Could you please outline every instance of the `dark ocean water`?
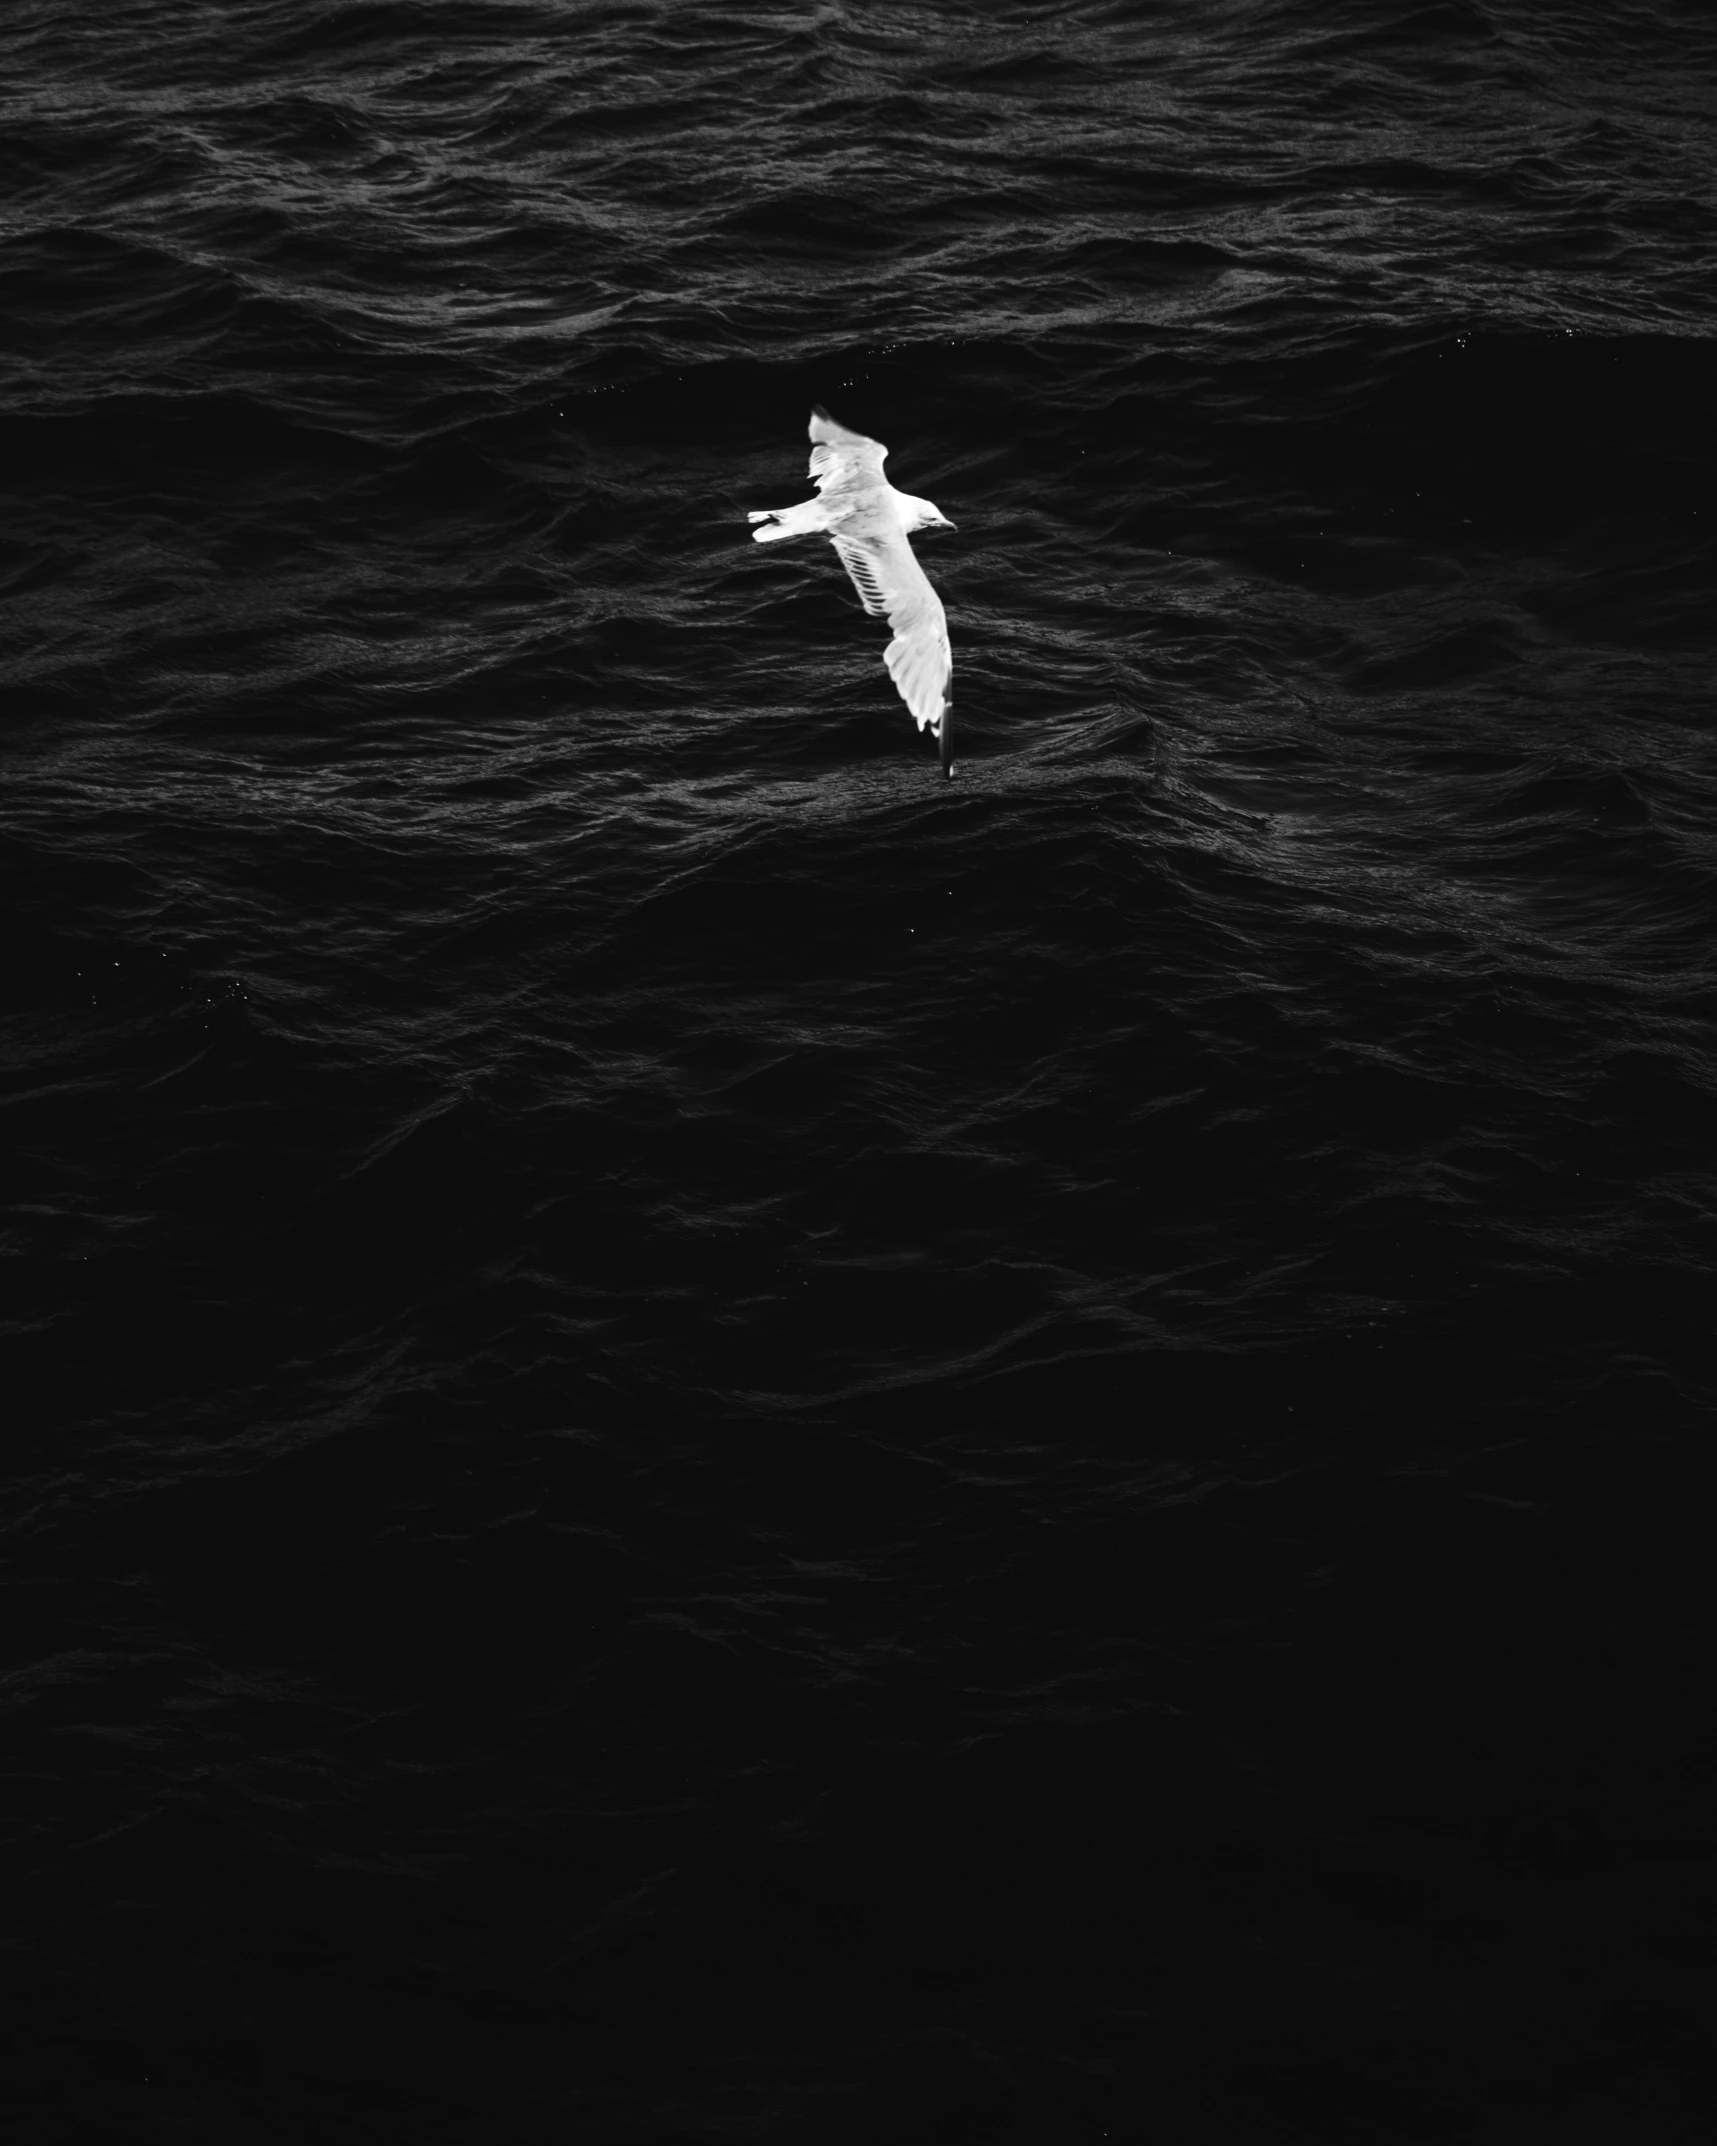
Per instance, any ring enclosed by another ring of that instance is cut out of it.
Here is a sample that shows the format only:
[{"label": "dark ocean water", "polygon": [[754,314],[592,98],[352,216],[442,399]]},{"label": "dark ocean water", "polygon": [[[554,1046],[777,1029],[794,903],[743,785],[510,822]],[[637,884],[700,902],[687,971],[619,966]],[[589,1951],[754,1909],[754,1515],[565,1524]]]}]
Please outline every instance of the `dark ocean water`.
[{"label": "dark ocean water", "polygon": [[[7,1388],[5,2108],[27,2144],[810,2146],[1698,2141],[1716,2118],[1710,1417],[1717,1224],[1717,762],[1712,754],[1717,16],[1676,0],[1240,0],[1121,5],[13,0],[0,27],[0,582]],[[945,786],[828,546],[754,547],[744,512],[802,499],[810,403],[890,443],[890,475],[959,525],[920,549],[950,613],[962,761]]]}]

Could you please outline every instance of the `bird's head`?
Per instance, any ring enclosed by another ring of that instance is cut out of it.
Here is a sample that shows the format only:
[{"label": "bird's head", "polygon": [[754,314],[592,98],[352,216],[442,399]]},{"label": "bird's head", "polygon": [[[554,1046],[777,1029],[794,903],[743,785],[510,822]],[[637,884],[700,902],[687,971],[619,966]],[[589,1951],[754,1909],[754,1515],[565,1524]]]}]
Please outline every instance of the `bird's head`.
[{"label": "bird's head", "polygon": [[909,497],[909,503],[912,515],[908,528],[914,531],[935,530],[953,531],[957,526],[946,518],[934,504],[921,498]]}]

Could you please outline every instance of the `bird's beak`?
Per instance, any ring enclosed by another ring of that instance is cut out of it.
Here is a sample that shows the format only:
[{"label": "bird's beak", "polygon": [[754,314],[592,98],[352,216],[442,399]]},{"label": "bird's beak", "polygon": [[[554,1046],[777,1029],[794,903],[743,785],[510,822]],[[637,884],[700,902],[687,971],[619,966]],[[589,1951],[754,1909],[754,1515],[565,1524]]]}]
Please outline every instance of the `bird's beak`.
[{"label": "bird's beak", "polygon": [[944,518],[936,525],[940,528],[952,532],[957,531],[957,525]]}]

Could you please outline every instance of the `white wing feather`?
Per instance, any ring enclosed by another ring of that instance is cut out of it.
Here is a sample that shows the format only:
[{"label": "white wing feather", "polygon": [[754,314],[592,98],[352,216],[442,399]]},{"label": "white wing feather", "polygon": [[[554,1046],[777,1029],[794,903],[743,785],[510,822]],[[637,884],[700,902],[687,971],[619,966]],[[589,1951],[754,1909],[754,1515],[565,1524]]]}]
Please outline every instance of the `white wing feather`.
[{"label": "white wing feather", "polygon": [[837,533],[830,538],[870,615],[887,617],[895,633],[884,655],[885,664],[918,727],[940,731],[953,667],[944,607],[902,532],[862,540]]},{"label": "white wing feather", "polygon": [[810,435],[814,443],[809,463],[809,473],[820,493],[851,492],[855,494],[886,486],[881,467],[889,451],[883,444],[853,431],[818,413],[811,420]]}]

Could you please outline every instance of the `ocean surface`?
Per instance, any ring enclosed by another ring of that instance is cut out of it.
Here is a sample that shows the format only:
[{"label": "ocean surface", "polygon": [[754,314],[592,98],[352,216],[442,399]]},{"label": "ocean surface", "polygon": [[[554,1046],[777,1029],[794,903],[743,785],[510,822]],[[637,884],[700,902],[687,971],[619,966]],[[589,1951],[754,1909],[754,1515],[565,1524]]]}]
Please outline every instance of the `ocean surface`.
[{"label": "ocean surface", "polygon": [[[1693,2146],[1717,2126],[1717,1727],[1710,1512],[1717,1201],[1716,15],[1677,0],[1132,0],[1132,5],[748,0],[12,0],[0,25],[0,1079],[5,1157],[4,2114],[22,2146],[1276,2146]],[[889,475],[958,525],[918,547],[951,621],[959,763],[945,784],[828,545],[753,546],[745,513],[805,498],[810,404],[890,445]]]}]

